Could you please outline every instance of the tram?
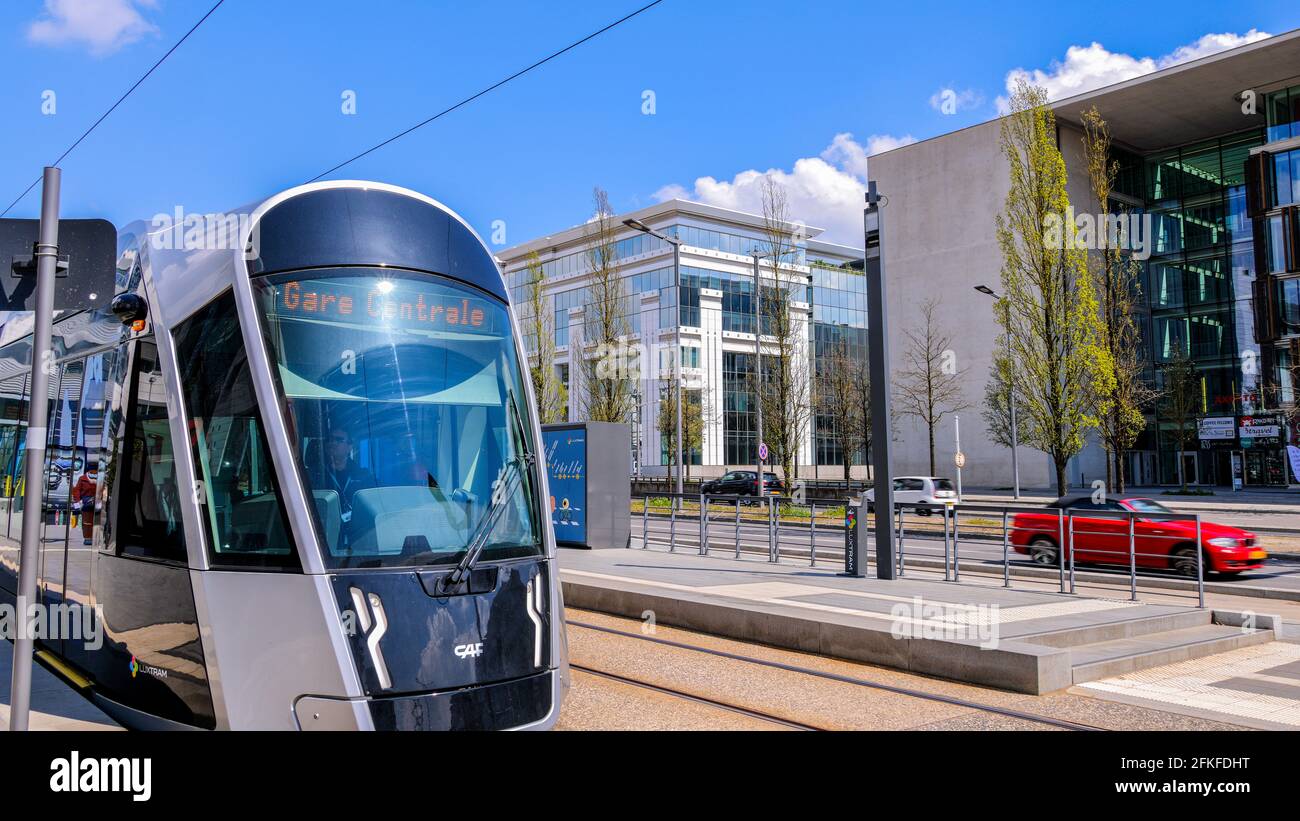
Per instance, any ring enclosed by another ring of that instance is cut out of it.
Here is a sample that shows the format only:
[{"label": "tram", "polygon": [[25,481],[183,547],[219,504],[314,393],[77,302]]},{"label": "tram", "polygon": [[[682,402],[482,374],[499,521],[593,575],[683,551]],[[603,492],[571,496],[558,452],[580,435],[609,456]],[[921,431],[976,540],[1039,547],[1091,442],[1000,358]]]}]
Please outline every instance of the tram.
[{"label": "tram", "polygon": [[[500,270],[483,242],[457,214],[424,195],[383,183],[336,181],[301,186],[228,214],[131,224],[119,233],[117,292],[111,307],[61,316],[55,323],[46,470],[66,489],[43,513],[37,593],[49,628],[37,640],[37,657],[126,727],[152,729],[547,729],[555,723],[569,681],[563,611],[540,447],[541,433],[518,326]],[[23,516],[22,495],[32,337],[10,322],[0,330],[0,601],[13,605]]]}]

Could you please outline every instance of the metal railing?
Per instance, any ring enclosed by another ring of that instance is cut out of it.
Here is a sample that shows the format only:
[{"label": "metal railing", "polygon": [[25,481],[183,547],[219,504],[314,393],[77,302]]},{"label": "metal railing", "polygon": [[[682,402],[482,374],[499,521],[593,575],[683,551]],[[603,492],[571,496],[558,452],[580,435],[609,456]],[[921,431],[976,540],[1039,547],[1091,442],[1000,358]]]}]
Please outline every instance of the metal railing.
[{"label": "metal railing", "polygon": [[[1061,593],[1077,592],[1076,565],[1089,564],[1089,584],[1109,584],[1105,576],[1126,575],[1130,600],[1138,601],[1138,576],[1194,582],[1198,606],[1205,607],[1206,550],[1200,514],[1069,509],[993,504],[937,504],[895,503],[896,576],[905,577],[909,569],[929,573],[939,563],[944,581],[963,583],[962,553],[967,550],[967,573],[974,583],[986,583],[993,573],[1002,587],[1012,588],[1014,577],[1043,578],[1025,567],[1056,571],[1056,585]],[[843,566],[847,499],[828,501],[775,496],[652,493],[634,495],[634,507],[640,501],[640,548],[666,548],[670,553],[691,545],[699,555],[762,556],[769,562],[806,561],[809,566]],[[873,549],[870,533],[860,548],[864,572]],[[1186,531],[1166,526],[1174,522],[1193,523]]]}]

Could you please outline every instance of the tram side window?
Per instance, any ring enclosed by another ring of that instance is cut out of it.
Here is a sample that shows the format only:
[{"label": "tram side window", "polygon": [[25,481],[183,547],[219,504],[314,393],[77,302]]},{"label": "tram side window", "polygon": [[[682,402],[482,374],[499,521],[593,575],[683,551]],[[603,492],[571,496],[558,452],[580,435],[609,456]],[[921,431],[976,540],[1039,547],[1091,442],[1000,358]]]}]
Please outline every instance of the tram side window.
[{"label": "tram side window", "polygon": [[142,340],[137,346],[133,371],[129,434],[124,453],[122,482],[118,490],[118,542],[121,554],[184,563],[187,559],[181,508],[181,496],[176,474],[175,461],[163,380],[156,345]]},{"label": "tram side window", "polygon": [[202,487],[199,496],[208,519],[209,553],[212,565],[287,570],[300,569],[300,562],[289,531],[250,374],[233,295],[228,291],[177,328],[175,336],[190,423],[191,441]]}]

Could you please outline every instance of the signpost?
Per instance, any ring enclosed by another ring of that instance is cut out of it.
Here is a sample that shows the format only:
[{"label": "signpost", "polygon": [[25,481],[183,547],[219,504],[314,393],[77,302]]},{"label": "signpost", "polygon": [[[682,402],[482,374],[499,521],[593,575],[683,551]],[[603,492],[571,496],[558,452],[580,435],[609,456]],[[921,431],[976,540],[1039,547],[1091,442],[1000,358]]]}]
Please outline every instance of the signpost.
[{"label": "signpost", "polygon": [[26,731],[29,725],[33,638],[28,632],[29,610],[36,605],[37,582],[36,562],[45,521],[43,492],[47,482],[37,479],[44,476],[49,402],[34,399],[49,396],[49,378],[53,371],[52,331],[54,310],[77,310],[108,305],[114,295],[116,246],[116,229],[105,220],[59,220],[60,169],[46,166],[43,175],[41,220],[0,220],[0,264],[10,269],[8,277],[0,267],[0,310],[34,312],[29,412],[26,440],[24,510],[18,579],[9,730]]}]

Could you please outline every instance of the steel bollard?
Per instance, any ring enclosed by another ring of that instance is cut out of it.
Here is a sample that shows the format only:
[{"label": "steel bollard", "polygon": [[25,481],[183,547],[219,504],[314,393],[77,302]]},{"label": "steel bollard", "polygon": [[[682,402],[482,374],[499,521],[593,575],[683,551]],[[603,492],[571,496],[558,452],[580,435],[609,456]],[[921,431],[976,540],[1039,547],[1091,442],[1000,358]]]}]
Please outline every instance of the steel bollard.
[{"label": "steel bollard", "polygon": [[898,506],[897,511],[897,520],[898,566],[897,570],[898,576],[902,577],[905,573],[904,546],[904,508]]},{"label": "steel bollard", "polygon": [[650,498],[647,496],[643,498],[643,531],[642,548],[643,550],[648,548],[648,512],[650,504],[649,505]]}]

